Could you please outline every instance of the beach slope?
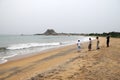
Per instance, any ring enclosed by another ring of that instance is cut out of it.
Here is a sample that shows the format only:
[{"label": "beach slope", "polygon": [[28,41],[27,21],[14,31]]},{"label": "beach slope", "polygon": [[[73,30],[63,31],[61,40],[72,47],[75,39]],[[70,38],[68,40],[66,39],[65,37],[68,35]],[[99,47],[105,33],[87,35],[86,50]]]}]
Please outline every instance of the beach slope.
[{"label": "beach slope", "polygon": [[106,45],[105,38],[100,38],[100,49],[98,50],[96,50],[96,41],[93,41],[93,47],[92,51],[88,51],[87,47],[87,43],[82,44],[82,48],[81,52],[78,53],[77,50],[76,45],[72,45],[59,48],[41,53],[33,56],[13,61],[8,62],[3,64],[0,64],[0,80],[119,80],[120,78],[120,39],[118,38],[111,38],[110,45],[111,46],[107,48]]}]

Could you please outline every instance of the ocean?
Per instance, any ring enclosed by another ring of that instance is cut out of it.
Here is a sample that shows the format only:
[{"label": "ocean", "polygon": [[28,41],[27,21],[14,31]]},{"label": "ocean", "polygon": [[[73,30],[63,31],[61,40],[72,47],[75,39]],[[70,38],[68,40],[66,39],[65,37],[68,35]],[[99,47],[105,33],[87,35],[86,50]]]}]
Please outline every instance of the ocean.
[{"label": "ocean", "polygon": [[36,35],[21,35],[23,36],[19,35],[0,35],[0,64],[4,63],[8,61],[12,58],[15,58],[17,56],[24,56],[32,54],[35,54],[45,50],[58,47],[63,46],[74,44],[76,44],[78,39],[80,39],[82,43],[83,42],[88,41],[88,37],[82,36],[67,36],[63,35],[65,36],[60,35],[54,36]]}]

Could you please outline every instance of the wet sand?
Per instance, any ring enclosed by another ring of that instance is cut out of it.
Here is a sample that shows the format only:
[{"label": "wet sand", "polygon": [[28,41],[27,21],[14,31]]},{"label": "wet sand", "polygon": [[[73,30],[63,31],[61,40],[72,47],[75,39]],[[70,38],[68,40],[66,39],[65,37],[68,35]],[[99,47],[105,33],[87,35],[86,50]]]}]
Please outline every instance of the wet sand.
[{"label": "wet sand", "polygon": [[105,38],[100,38],[100,49],[98,50],[96,50],[96,41],[93,41],[93,44],[92,51],[88,51],[87,47],[88,43],[86,43],[82,44],[82,48],[81,52],[78,53],[77,50],[76,45],[74,45],[63,47],[48,51],[29,57],[13,61],[8,62],[3,64],[0,64],[0,80],[119,80],[120,78],[120,39],[118,38],[111,38],[110,46],[108,49],[106,46]]}]

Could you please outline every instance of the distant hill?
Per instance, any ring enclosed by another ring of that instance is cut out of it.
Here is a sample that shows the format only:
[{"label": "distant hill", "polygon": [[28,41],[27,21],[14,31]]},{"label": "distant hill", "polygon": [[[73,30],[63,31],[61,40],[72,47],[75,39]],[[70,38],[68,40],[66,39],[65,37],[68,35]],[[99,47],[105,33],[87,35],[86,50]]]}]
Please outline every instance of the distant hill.
[{"label": "distant hill", "polygon": [[40,34],[33,34],[36,35],[80,35],[82,34],[72,33],[58,33],[53,29],[47,29],[44,33]]},{"label": "distant hill", "polygon": [[59,33],[57,33],[52,29],[48,29],[42,34],[47,35],[57,35]]}]

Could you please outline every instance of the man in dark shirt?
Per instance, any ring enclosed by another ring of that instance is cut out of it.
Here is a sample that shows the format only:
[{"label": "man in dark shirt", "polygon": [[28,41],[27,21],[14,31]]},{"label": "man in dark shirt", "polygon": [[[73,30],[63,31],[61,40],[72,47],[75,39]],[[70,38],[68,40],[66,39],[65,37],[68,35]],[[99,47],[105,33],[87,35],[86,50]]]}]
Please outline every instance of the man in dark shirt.
[{"label": "man in dark shirt", "polygon": [[106,39],[108,40],[106,41],[107,47],[109,47],[110,37],[110,35],[108,33]]}]

